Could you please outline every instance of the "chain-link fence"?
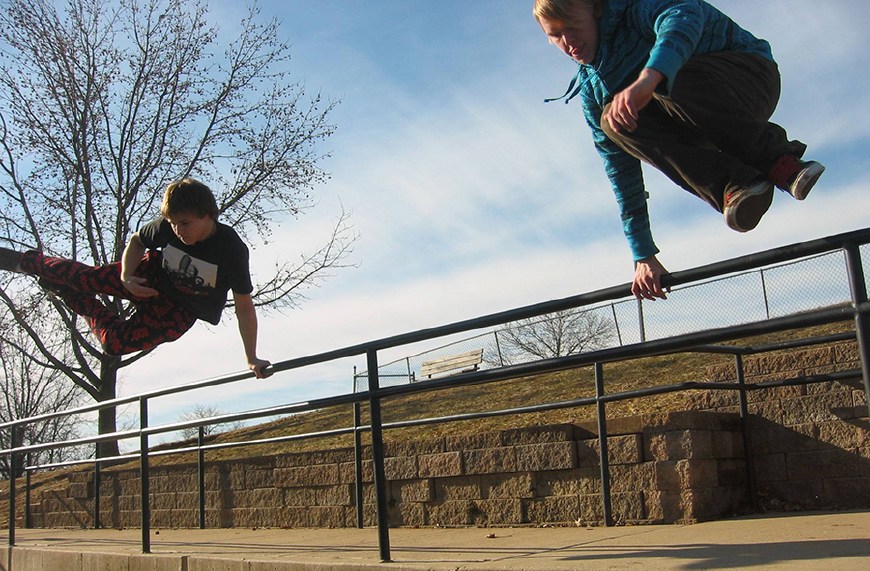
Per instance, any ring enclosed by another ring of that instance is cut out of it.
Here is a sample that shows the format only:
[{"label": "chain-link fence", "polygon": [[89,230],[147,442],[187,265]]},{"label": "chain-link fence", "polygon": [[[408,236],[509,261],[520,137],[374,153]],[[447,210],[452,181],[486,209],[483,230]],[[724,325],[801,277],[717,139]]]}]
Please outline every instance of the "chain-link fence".
[{"label": "chain-link fence", "polygon": [[[583,307],[573,310],[507,324],[489,331],[393,361],[378,367],[379,386],[389,386],[425,380],[421,374],[424,364],[483,349],[482,361],[474,368],[483,369],[527,362],[723,327],[744,324],[852,302],[844,252],[835,251],[795,261],[731,275],[672,289],[666,301],[642,302],[632,298],[601,305]],[[354,392],[366,390],[368,380],[366,371],[354,374]],[[863,268],[870,268],[870,245],[863,245],[860,250]]]}]

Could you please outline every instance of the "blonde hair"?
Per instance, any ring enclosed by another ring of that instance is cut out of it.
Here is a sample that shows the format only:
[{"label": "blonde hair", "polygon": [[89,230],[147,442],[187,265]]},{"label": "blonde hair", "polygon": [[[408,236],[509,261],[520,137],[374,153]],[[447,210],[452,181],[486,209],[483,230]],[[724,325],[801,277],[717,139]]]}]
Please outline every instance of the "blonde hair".
[{"label": "blonde hair", "polygon": [[167,186],[160,209],[161,215],[168,218],[182,214],[190,214],[198,217],[207,216],[217,219],[219,212],[213,193],[207,185],[195,179],[189,177],[172,182]]},{"label": "blonde hair", "polygon": [[602,0],[535,0],[533,10],[533,14],[537,20],[545,20],[565,22],[571,19],[573,12],[572,10],[581,5],[592,8]]}]

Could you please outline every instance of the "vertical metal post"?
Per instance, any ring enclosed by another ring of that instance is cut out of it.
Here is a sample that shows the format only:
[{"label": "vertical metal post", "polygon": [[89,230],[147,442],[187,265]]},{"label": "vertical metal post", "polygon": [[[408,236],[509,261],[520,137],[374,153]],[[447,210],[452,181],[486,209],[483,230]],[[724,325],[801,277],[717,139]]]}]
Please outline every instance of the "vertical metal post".
[{"label": "vertical metal post", "polygon": [[498,335],[498,331],[494,331],[493,334],[494,338],[500,366],[504,366],[505,365],[503,356],[499,341]]},{"label": "vertical metal post", "polygon": [[[16,474],[18,470],[19,456],[15,451],[10,454],[9,467],[10,471],[9,478],[9,506],[8,521],[8,544],[11,548],[15,543],[15,527],[16,505]],[[18,447],[21,441],[21,428],[17,425],[11,426],[10,438],[11,448],[14,449]]]},{"label": "vertical metal post", "polygon": [[26,530],[32,528],[31,499],[31,471],[25,468],[25,517],[24,524]]},{"label": "vertical metal post", "polygon": [[849,281],[853,302],[856,308],[855,321],[857,345],[861,363],[866,401],[868,405],[868,414],[870,414],[870,316],[859,311],[860,305],[867,303],[868,297],[860,251],[857,244],[852,243],[844,246]]},{"label": "vertical metal post", "polygon": [[744,450],[745,467],[747,480],[747,492],[749,503],[756,512],[759,508],[754,461],[754,455],[752,447],[751,428],[748,409],[747,394],[743,362],[743,358],[741,354],[735,354],[735,360],[736,378],[738,383],[739,409],[742,441]]},{"label": "vertical metal post", "polygon": [[197,469],[198,473],[198,484],[199,508],[198,517],[200,529],[206,529],[206,506],[205,483],[205,460],[203,447],[205,434],[204,426],[199,426],[197,435],[198,455]]},{"label": "vertical metal post", "polygon": [[353,404],[354,428],[354,449],[355,471],[355,497],[357,528],[361,530],[364,526],[364,516],[363,511],[364,507],[363,488],[362,451],[361,432],[359,428],[361,422],[361,404],[355,401]]},{"label": "vertical metal post", "polygon": [[738,388],[739,407],[740,417],[744,419],[748,418],[748,410],[747,393],[745,381],[745,377],[743,363],[743,356],[739,353],[735,355],[735,371]]},{"label": "vertical metal post", "polygon": [[615,309],[615,304],[611,302],[610,306],[617,335],[618,343],[620,347],[624,345],[623,344],[619,323]]},{"label": "vertical metal post", "polygon": [[638,317],[640,337],[641,342],[646,342],[645,325],[643,307],[643,300],[637,298]]},{"label": "vertical metal post", "polygon": [[766,282],[763,267],[759,271],[760,273],[762,290],[765,310],[766,319],[770,319],[770,315],[769,302],[766,287]]},{"label": "vertical metal post", "polygon": [[100,447],[98,442],[95,446],[96,450],[95,454],[94,473],[94,477],[93,481],[94,489],[93,516],[93,525],[94,529],[101,529],[101,518],[100,514],[101,508],[101,495],[100,491],[101,485],[101,475],[100,452]]},{"label": "vertical metal post", "polygon": [[149,446],[149,441],[148,436],[145,430],[148,426],[148,402],[146,397],[140,397],[140,472],[141,516],[141,531],[142,553],[150,553],[150,481],[149,458],[148,452]]},{"label": "vertical metal post", "polygon": [[367,359],[370,412],[374,483],[376,495],[377,520],[380,557],[382,562],[391,562],[390,550],[386,484],[384,464],[384,455],[382,425],[379,391],[378,364],[377,354],[375,350],[368,350]]},{"label": "vertical metal post", "polygon": [[608,452],[608,446],[605,403],[602,399],[605,393],[604,388],[603,365],[600,363],[595,363],[594,367],[595,375],[596,397],[600,455],[600,469],[602,492],[602,500],[604,523],[608,527],[613,525],[612,506]]}]

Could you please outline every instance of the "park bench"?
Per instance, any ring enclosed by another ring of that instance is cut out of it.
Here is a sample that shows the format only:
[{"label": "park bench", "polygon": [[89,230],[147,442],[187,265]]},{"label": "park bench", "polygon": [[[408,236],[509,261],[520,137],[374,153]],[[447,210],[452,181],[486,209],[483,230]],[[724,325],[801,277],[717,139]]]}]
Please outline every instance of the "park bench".
[{"label": "park bench", "polygon": [[430,379],[434,376],[446,376],[454,374],[477,371],[483,359],[483,348],[439,359],[437,359],[423,362],[421,366],[421,379]]}]

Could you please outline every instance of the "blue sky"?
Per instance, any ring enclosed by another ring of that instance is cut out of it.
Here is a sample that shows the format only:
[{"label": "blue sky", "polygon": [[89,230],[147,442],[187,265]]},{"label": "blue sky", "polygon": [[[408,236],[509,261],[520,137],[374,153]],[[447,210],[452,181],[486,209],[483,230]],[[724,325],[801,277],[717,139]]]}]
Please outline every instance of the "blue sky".
[{"label": "blue sky", "polygon": [[[547,42],[531,15],[531,0],[291,0],[262,2],[262,17],[281,20],[281,35],[292,44],[294,73],[310,93],[341,101],[331,117],[339,130],[322,148],[332,154],[323,164],[332,179],[317,189],[319,204],[313,211],[278,228],[273,243],[252,248],[253,270],[265,272],[276,256],[310,249],[323,242],[342,207],[352,213],[351,222],[360,236],[352,258],[359,267],[344,270],[320,288],[308,292],[309,300],[300,309],[261,318],[260,356],[274,362],[623,283],[631,279],[632,265],[611,191],[580,115],[579,104],[543,103],[543,98],[561,95],[576,66]],[[727,229],[720,215],[652,170],[646,170],[653,230],[666,268],[676,271],[747,253],[868,226],[870,207],[866,175],[870,169],[870,104],[865,27],[870,18],[870,4],[864,0],[832,0],[822,5],[814,0],[732,0],[714,2],[746,28],[771,42],[783,76],[783,93],[774,120],[809,145],[808,156],[827,164],[828,170],[806,202],[800,204],[781,193],[756,231],[741,235]],[[198,323],[189,334],[122,372],[122,395],[242,371],[245,362],[234,319],[228,313],[219,327]],[[152,405],[155,422],[170,421],[197,402],[210,403],[228,412],[349,392],[354,364],[364,369],[363,357],[301,374],[282,374],[265,381],[249,381]],[[239,21],[236,3],[212,2],[212,12],[222,23]],[[382,362],[421,350],[416,347],[383,355]]]}]

